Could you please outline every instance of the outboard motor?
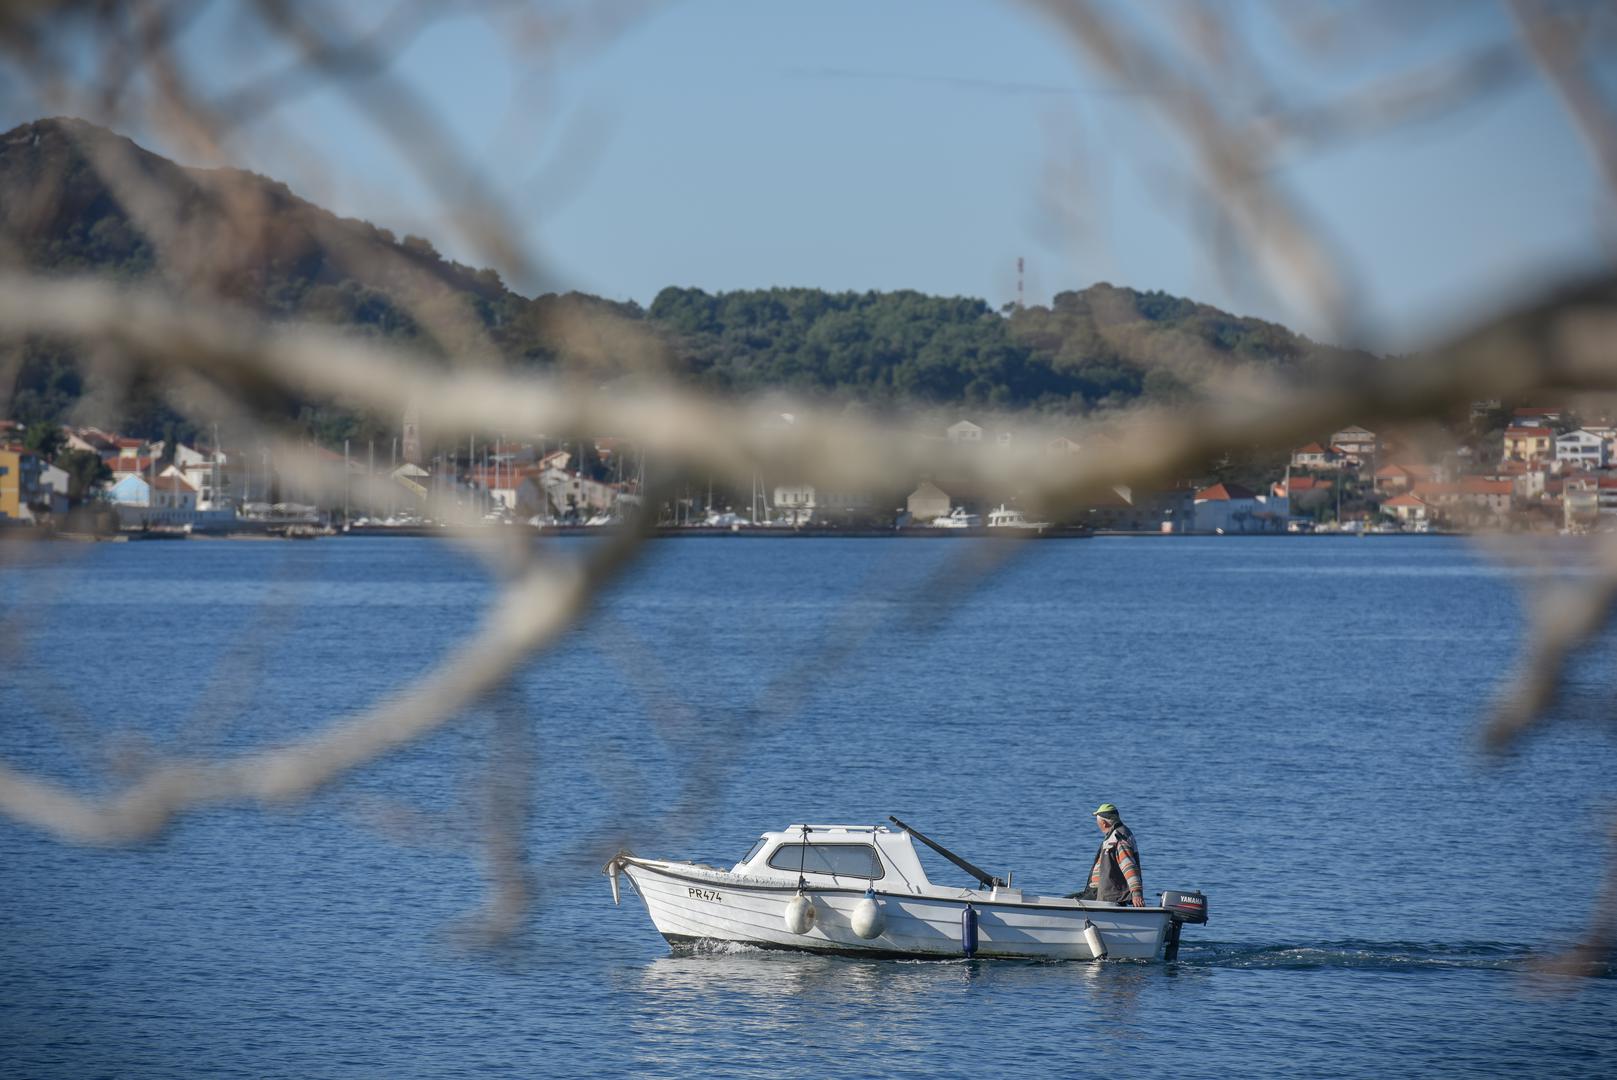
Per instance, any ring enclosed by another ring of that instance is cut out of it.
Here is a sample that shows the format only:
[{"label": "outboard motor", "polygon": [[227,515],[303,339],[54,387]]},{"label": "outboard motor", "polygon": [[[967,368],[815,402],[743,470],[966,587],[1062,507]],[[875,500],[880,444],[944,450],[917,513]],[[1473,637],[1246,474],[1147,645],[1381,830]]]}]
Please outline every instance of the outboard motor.
[{"label": "outboard motor", "polygon": [[1198,891],[1185,891],[1169,890],[1160,894],[1160,905],[1170,913],[1170,924],[1166,935],[1164,947],[1164,960],[1170,962],[1176,960],[1180,942],[1181,927],[1186,923],[1205,924],[1208,920],[1206,896]]}]

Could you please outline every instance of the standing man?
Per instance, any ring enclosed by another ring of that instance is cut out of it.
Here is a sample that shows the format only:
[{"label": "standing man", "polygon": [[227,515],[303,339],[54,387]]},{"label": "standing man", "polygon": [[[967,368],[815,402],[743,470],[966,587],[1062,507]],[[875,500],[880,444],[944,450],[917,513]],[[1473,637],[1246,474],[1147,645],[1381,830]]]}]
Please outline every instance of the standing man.
[{"label": "standing man", "polygon": [[1098,827],[1104,836],[1090,873],[1088,886],[1081,898],[1145,907],[1140,859],[1132,832],[1122,823],[1118,809],[1112,803],[1103,803],[1094,812]]}]

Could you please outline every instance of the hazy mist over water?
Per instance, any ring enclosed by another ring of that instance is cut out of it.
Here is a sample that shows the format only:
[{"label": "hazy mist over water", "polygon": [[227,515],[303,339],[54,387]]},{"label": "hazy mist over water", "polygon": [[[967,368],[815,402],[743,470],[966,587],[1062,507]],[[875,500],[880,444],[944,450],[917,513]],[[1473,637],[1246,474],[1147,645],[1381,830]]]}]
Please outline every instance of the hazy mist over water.
[{"label": "hazy mist over water", "polygon": [[[20,1076],[591,1075],[935,1075],[992,1071],[1219,1074],[1599,1074],[1617,1066],[1617,980],[1550,983],[1519,971],[1584,928],[1614,794],[1608,734],[1571,722],[1548,730],[1512,760],[1489,764],[1476,749],[1476,720],[1511,667],[1532,575],[1492,564],[1455,539],[1126,538],[1032,544],[983,581],[958,566],[965,542],[711,539],[659,542],[583,628],[523,673],[513,705],[532,715],[539,764],[531,841],[544,901],[517,946],[489,953],[462,948],[452,930],[485,896],[475,831],[491,721],[481,713],[298,808],[203,813],[148,847],[109,851],[66,846],[0,823],[0,1074]],[[284,741],[398,687],[468,635],[495,584],[448,548],[425,541],[328,539],[306,544],[136,543],[25,555],[0,573],[3,614],[31,613],[18,660],[0,675],[0,758],[81,784],[100,783],[109,746],[172,755],[222,754]],[[1087,810],[1113,800],[1139,836],[1148,891],[1184,885],[1208,892],[1212,923],[1188,929],[1180,964],[890,963],[724,949],[672,956],[629,888],[615,910],[597,856],[563,857],[577,839],[618,822],[637,853],[724,863],[740,858],[759,831],[802,820],[873,823],[893,812],[1032,892],[1077,889],[1098,840]],[[683,799],[699,812],[683,829],[668,812]],[[1583,704],[1575,675],[1566,709]]]}]

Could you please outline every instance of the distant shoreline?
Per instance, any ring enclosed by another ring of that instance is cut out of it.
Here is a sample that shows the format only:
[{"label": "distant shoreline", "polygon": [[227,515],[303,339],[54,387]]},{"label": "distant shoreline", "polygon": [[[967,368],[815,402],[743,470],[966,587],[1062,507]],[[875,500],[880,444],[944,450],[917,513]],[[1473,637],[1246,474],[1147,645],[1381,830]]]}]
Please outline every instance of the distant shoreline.
[{"label": "distant shoreline", "polygon": [[[1457,531],[1398,532],[1214,533],[1165,533],[1153,530],[1096,530],[1069,528],[1039,530],[926,528],[888,529],[660,527],[648,532],[648,539],[728,539],[751,540],[850,539],[1048,541],[1114,538],[1341,539],[1401,537],[1467,537],[1473,533]],[[453,530],[433,527],[358,526],[345,531],[284,533],[246,530],[189,533],[165,530],[134,531],[105,534],[20,528],[0,529],[0,540],[91,542],[111,543],[186,540],[209,541],[261,541],[331,539],[346,537],[447,538]],[[525,526],[487,526],[491,529],[522,529],[535,539],[553,537],[601,537],[616,534],[616,527],[579,525],[536,528]]]}]

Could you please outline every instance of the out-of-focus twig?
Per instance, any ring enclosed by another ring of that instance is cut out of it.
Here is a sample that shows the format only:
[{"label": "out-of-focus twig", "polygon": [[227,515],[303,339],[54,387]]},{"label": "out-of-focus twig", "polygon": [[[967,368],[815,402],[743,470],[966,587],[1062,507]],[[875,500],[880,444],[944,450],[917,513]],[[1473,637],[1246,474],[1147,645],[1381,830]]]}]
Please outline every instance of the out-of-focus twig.
[{"label": "out-of-focus twig", "polygon": [[1561,97],[1574,124],[1605,181],[1609,194],[1617,199],[1617,113],[1586,70],[1580,49],[1580,39],[1561,13],[1539,0],[1511,0],[1511,9],[1526,43],[1547,79]]}]

